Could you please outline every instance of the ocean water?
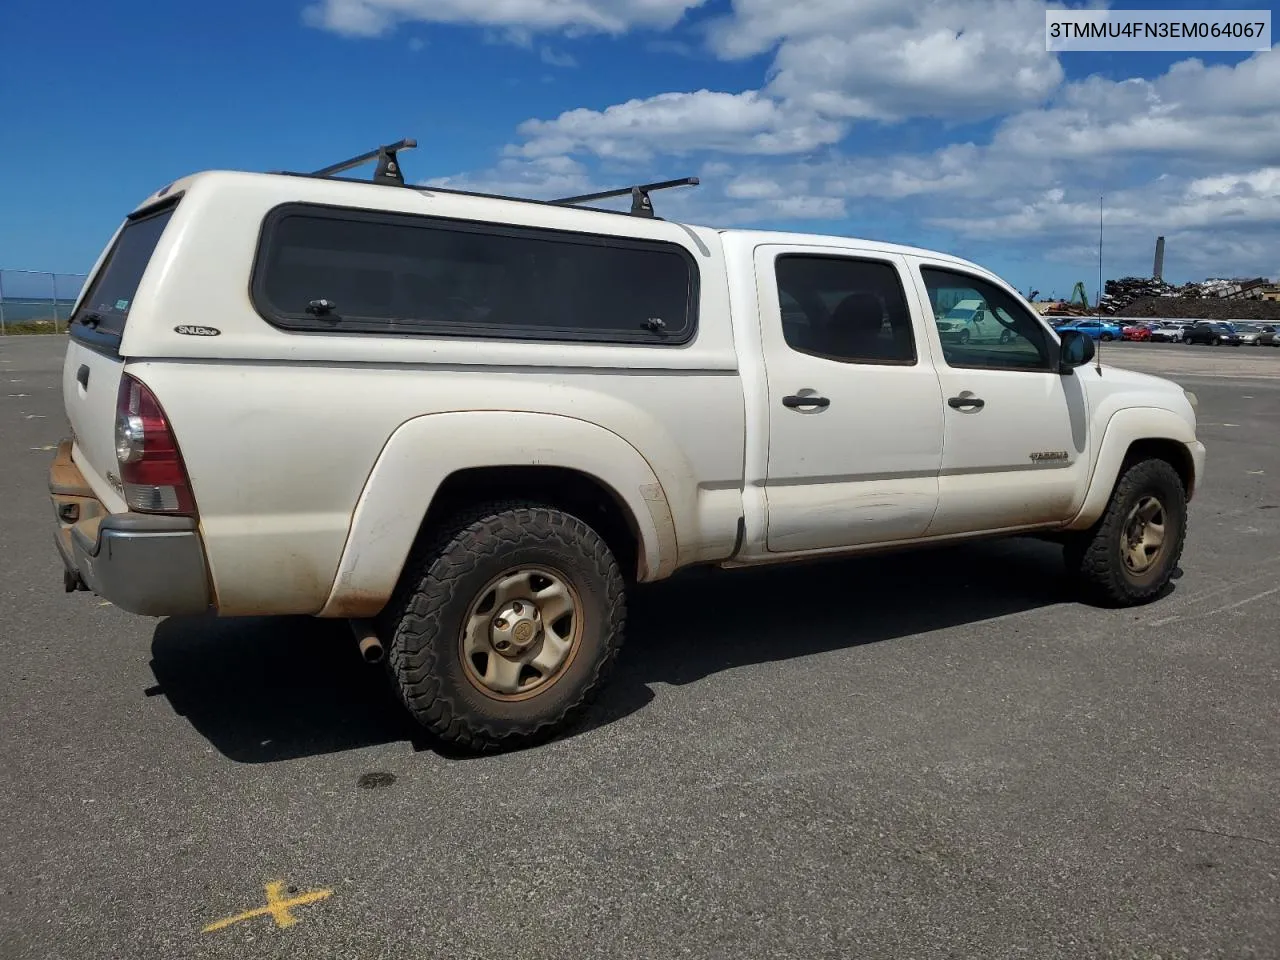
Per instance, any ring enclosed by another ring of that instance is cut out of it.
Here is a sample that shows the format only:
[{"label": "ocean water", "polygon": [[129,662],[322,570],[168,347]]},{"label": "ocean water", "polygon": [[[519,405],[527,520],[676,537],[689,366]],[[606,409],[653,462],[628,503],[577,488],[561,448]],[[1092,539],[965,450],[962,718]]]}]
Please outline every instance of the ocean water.
[{"label": "ocean water", "polygon": [[76,298],[15,298],[5,297],[0,303],[0,314],[6,324],[56,320],[64,324],[70,315]]}]

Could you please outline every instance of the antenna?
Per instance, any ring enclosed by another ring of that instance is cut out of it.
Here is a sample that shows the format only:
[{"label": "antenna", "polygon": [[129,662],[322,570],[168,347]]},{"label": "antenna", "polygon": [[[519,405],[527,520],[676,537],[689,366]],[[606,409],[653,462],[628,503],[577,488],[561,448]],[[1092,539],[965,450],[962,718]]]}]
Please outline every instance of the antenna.
[{"label": "antenna", "polygon": [[[1097,305],[1097,313],[1101,321],[1101,300],[1103,288],[1102,246],[1103,242],[1103,195],[1099,196],[1099,234],[1098,257],[1098,275],[1099,279]],[[1100,333],[1095,355],[1095,368],[1098,376],[1102,376],[1101,358],[1102,338]]]}]

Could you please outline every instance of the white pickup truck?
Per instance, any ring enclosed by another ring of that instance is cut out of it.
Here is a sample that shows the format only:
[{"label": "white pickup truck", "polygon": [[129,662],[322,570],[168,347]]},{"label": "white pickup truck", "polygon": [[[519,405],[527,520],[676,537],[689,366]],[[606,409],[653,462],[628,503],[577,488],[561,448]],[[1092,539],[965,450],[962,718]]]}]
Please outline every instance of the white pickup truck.
[{"label": "white pickup truck", "polygon": [[[672,183],[634,188],[631,212],[586,206],[598,197],[535,201],[404,185],[394,153],[406,143],[379,149],[373,181],[319,174],[196,173],[143,200],[106,246],[73,313],[62,386],[72,434],[58,449],[49,478],[67,590],[88,589],[136,615],[304,615],[350,619],[367,659],[385,658],[406,708],[433,733],[478,751],[529,743],[561,731],[599,687],[622,642],[627,590],[695,565],[752,566],[1016,533],[1056,537],[1087,596],[1112,605],[1144,602],[1164,589],[1182,552],[1188,504],[1205,466],[1192,396],[1168,381],[1091,362],[1094,344],[1081,334],[1056,334],[1009,285],[981,267],[942,253],[845,237],[709,229],[654,217],[649,192]],[[981,342],[939,336],[938,322],[955,304],[976,300],[1009,334]]]}]

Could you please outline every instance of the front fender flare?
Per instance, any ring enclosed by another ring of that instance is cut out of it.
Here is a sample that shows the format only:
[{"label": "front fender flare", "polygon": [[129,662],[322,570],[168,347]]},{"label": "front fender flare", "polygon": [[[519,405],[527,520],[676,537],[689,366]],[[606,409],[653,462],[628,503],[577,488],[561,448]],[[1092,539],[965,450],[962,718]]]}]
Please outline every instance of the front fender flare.
[{"label": "front fender flare", "polygon": [[1093,525],[1104,513],[1130,447],[1136,442],[1147,440],[1166,440],[1186,445],[1196,473],[1187,495],[1193,494],[1203,462],[1203,449],[1197,442],[1194,429],[1187,421],[1172,411],[1156,407],[1121,408],[1107,421],[1085,498],[1077,514],[1066,527],[1071,530],[1083,530]]},{"label": "front fender flare", "polygon": [[498,411],[473,411],[430,414],[414,418],[397,428],[382,449],[358,501],[330,594],[319,617],[366,617],[375,615],[391,596],[431,502],[443,482],[453,473],[470,468],[548,466],[578,470],[609,488],[628,512],[640,539],[641,580],[658,580],[673,572],[678,558],[675,527],[665,491],[647,460],[635,447],[618,435],[592,422],[556,414]]}]

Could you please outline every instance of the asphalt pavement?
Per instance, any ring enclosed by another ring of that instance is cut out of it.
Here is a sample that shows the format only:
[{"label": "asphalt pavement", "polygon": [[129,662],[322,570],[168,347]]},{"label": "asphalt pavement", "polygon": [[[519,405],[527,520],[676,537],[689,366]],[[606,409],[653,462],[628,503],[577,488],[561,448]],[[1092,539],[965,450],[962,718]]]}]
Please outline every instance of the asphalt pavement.
[{"label": "asphalt pavement", "polygon": [[54,444],[63,436],[57,338],[0,338],[0,625],[0,955],[4,960],[116,958],[613,958],[1280,957],[1280,350],[1104,344],[1104,361],[1156,372],[1162,368],[1198,395],[1209,473],[1194,503],[1181,573],[1169,595],[1139,610],[1102,611],[1078,604],[1065,588],[1057,548],[1028,539],[767,571],[695,574],[640,591],[620,668],[596,709],[573,735],[540,748],[484,759],[457,758],[416,736],[341,624],[288,620],[156,620],[129,616],[89,594],[63,594],[45,482]]}]

